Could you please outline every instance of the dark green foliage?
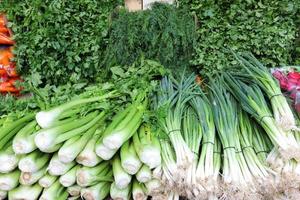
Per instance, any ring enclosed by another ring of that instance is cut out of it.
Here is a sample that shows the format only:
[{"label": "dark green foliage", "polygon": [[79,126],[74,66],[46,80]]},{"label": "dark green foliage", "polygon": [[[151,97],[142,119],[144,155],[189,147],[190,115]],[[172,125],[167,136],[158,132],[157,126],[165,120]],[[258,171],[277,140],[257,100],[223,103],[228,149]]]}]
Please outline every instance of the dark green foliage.
[{"label": "dark green foliage", "polygon": [[125,10],[121,10],[113,16],[108,46],[106,54],[105,63],[107,67],[118,65],[130,65],[137,59],[143,55],[147,59],[152,59],[158,61],[165,66],[174,69],[180,67],[185,67],[188,65],[194,51],[194,47],[196,40],[196,36],[194,18],[185,10],[178,10],[174,6],[166,4],[155,3],[151,10],[136,12],[128,12]]},{"label": "dark green foliage", "polygon": [[108,27],[108,21],[111,11],[118,5],[120,5],[120,0],[78,0],[74,1],[56,0],[3,0],[0,4],[0,10],[6,13],[13,31],[17,45],[15,49],[17,67],[24,77],[31,74],[39,75],[42,81],[41,84],[56,84],[54,85],[64,84],[68,82],[75,83],[79,81],[94,81],[101,68],[101,63],[103,59],[103,53],[105,46]]},{"label": "dark green foliage", "polygon": [[294,56],[293,54],[295,61],[294,65],[295,64],[300,65],[300,3],[299,1],[298,13],[297,13],[295,21],[296,21],[297,29],[297,37],[295,41],[295,47]]},{"label": "dark green foliage", "polygon": [[296,27],[294,19],[299,11],[299,1],[279,0],[224,0],[220,1],[216,0],[180,0],[179,2],[181,7],[188,7],[191,12],[196,14],[198,18],[199,30],[198,28],[199,39],[197,45],[197,52],[192,62],[207,73],[213,73],[226,67],[231,67],[236,64],[230,53],[227,49],[231,49],[235,51],[250,51],[258,58],[269,67],[274,67],[283,64],[290,64],[292,61],[292,53],[294,50],[294,42],[296,35]]}]

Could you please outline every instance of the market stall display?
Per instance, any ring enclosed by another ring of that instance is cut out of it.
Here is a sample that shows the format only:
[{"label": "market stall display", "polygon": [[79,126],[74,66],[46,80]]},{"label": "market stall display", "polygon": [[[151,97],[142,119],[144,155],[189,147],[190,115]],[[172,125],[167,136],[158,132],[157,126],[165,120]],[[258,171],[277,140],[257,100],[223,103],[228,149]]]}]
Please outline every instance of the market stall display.
[{"label": "market stall display", "polygon": [[300,99],[299,66],[285,67],[297,60],[292,51],[298,23],[299,5],[291,1],[245,2],[182,0],[173,3],[152,3],[147,10],[128,12],[123,0],[101,1],[88,0],[67,2],[63,0],[51,1],[18,1],[2,0],[0,6],[0,12],[6,13],[0,17],[0,199],[57,200],[73,199],[100,200],[104,199],[129,200],[298,200],[300,195]]}]

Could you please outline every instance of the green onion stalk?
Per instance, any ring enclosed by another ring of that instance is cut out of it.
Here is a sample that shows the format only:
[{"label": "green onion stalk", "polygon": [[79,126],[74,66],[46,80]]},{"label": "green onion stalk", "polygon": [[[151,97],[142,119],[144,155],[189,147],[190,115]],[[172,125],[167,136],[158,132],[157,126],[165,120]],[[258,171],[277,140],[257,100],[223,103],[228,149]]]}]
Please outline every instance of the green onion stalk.
[{"label": "green onion stalk", "polygon": [[291,160],[285,162],[281,172],[281,175],[279,184],[277,186],[277,190],[282,193],[283,193],[290,199],[298,199],[298,198],[300,194],[300,168],[299,161],[298,163],[295,159],[291,159]]},{"label": "green onion stalk", "polygon": [[48,173],[47,173],[42,177],[40,178],[38,182],[41,187],[46,188],[50,187],[58,178],[57,176],[53,176]]},{"label": "green onion stalk", "polygon": [[193,188],[193,192],[194,196],[202,195],[203,196],[207,196],[208,193],[211,193],[217,189],[217,179],[214,178],[214,175],[217,163],[214,162],[214,157],[215,135],[215,127],[213,117],[212,108],[211,104],[209,100],[200,88],[197,88],[199,94],[190,101],[191,106],[193,107],[198,117],[199,121],[199,125],[201,126],[200,130],[202,131],[202,140],[201,151],[198,152],[199,156],[195,176],[197,180],[197,184]]},{"label": "green onion stalk", "polygon": [[83,149],[79,154],[76,159],[76,162],[84,166],[91,167],[93,167],[100,163],[103,160],[96,154],[95,149],[96,143],[100,138],[103,132],[103,130],[101,129],[97,129],[93,136],[92,136]]},{"label": "green onion stalk", "polygon": [[138,172],[142,165],[142,163],[139,158],[136,152],[136,150],[132,141],[130,140],[129,140],[123,144],[120,150],[120,154],[121,164],[122,168],[129,174],[131,175],[135,175]]},{"label": "green onion stalk", "polygon": [[79,136],[83,134],[97,123],[105,114],[104,112],[99,113],[99,111],[95,111],[88,114],[82,118],[71,122],[50,128],[46,129],[41,129],[37,134],[35,137],[35,143],[40,150],[47,153],[55,152],[61,148],[64,142],[74,137]]},{"label": "green onion stalk", "polygon": [[235,77],[229,74],[224,75],[227,85],[231,92],[241,104],[243,109],[248,113],[255,118],[258,123],[265,131],[274,145],[278,149],[283,159],[288,160],[292,158],[299,158],[299,145],[296,140],[294,136],[291,132],[284,131],[283,129],[279,128],[268,106],[263,94],[261,90],[257,85],[253,84],[245,83],[240,77],[236,76]]},{"label": "green onion stalk", "polygon": [[215,138],[214,144],[214,148],[213,159],[214,167],[212,179],[211,179],[213,183],[212,184],[214,189],[208,192],[208,199],[211,200],[218,200],[221,195],[221,191],[219,186],[221,177],[220,174],[220,172],[222,164],[222,160],[221,155],[222,147],[221,143],[219,139]]},{"label": "green onion stalk", "polygon": [[[182,119],[187,102],[194,96],[192,94],[194,86],[194,75],[193,75],[185,79],[184,76],[178,84],[176,81],[172,82],[168,77],[163,78],[160,84],[159,91],[157,91],[156,99],[154,101],[157,114],[158,122],[160,126],[164,132],[168,137],[171,143],[175,155],[176,169],[170,176],[178,180],[174,181],[180,183],[185,179],[185,175],[187,174],[187,170],[193,161],[195,156],[188,146],[184,139],[182,135]],[[170,161],[164,161],[165,169],[170,167],[165,166]],[[163,159],[168,157],[167,154],[163,153]],[[162,144],[162,149],[165,148]],[[171,170],[167,169],[166,172]]]},{"label": "green onion stalk", "polygon": [[253,178],[242,153],[238,134],[238,123],[237,108],[237,104],[231,95],[222,85],[219,80],[215,80],[214,83],[210,83],[211,89],[211,99],[213,103],[213,111],[215,124],[218,132],[218,135],[222,143],[224,156],[222,172],[223,172],[222,183],[220,187],[223,191],[225,197],[227,198],[240,199],[245,198],[251,194],[256,194],[256,190]]},{"label": "green onion stalk", "polygon": [[[240,109],[238,113],[239,123],[239,135],[241,146],[241,150],[243,154],[246,161],[248,167],[251,173],[254,178],[259,197],[262,194],[267,195],[274,194],[276,186],[275,179],[277,174],[268,167],[266,162],[259,159],[255,151],[253,144],[253,135],[254,137],[253,129],[253,125],[255,122],[250,120],[249,115]],[[263,132],[259,134],[265,134]]]},{"label": "green onion stalk", "polygon": [[143,124],[139,129],[133,136],[133,144],[141,162],[147,165],[152,169],[157,167],[162,164],[161,163],[161,153],[160,144],[159,140],[154,132],[153,133],[151,129],[149,124]]},{"label": "green onion stalk", "polygon": [[179,200],[180,198],[179,194],[176,192],[170,192],[167,197],[167,200]]},{"label": "green onion stalk", "polygon": [[252,125],[253,131],[253,136],[252,141],[254,149],[259,159],[263,162],[265,162],[270,152],[273,147],[273,145],[271,141],[266,133],[257,123],[253,123]]},{"label": "green onion stalk", "polygon": [[31,173],[36,172],[45,166],[48,165],[49,162],[51,157],[49,154],[46,154],[37,150],[23,156],[20,160],[18,165],[19,169],[23,172],[27,172]]},{"label": "green onion stalk", "polygon": [[78,169],[80,169],[80,165],[76,165],[72,167],[68,172],[61,176],[60,175],[59,182],[65,187],[69,187],[75,184],[76,182],[76,174]]},{"label": "green onion stalk", "polygon": [[[277,187],[281,192],[285,194],[288,198],[293,199],[297,199],[297,198],[300,194],[300,163],[294,159],[290,159],[290,160],[280,163],[282,164],[279,173],[281,173],[280,181],[278,181],[279,183]],[[300,142],[300,138],[299,131],[295,129],[294,134],[294,135],[299,144]],[[295,117],[297,125],[299,125],[299,120],[298,116],[295,115]]]},{"label": "green onion stalk", "polygon": [[189,147],[191,151],[195,154],[194,159],[190,166],[188,167],[186,176],[182,187],[187,189],[186,190],[187,195],[189,198],[193,198],[193,191],[194,189],[197,185],[197,180],[196,175],[199,156],[200,150],[200,146],[202,138],[203,131],[200,122],[200,120],[192,107],[189,107],[185,110],[182,123],[182,132],[184,140]]},{"label": "green onion stalk", "polygon": [[86,200],[102,200],[106,198],[109,195],[110,191],[110,187],[111,183],[107,182],[100,182],[92,186],[85,188],[84,187],[81,191],[81,197],[82,197]]},{"label": "green onion stalk", "polygon": [[175,159],[175,154],[174,150],[169,141],[163,140],[161,141],[162,159],[162,169],[161,167],[162,172],[160,173],[155,173],[157,174],[161,174],[161,176],[159,176],[155,175],[155,177],[159,179],[162,183],[167,191],[172,190],[172,188],[175,190],[180,190],[177,186],[176,188],[179,178],[177,172],[177,165]]},{"label": "green onion stalk", "polygon": [[36,183],[36,184],[29,186],[21,185],[14,189],[10,191],[9,191],[8,195],[8,199],[13,200],[21,200],[19,199],[26,200],[35,200],[39,199],[40,194],[41,194],[43,189],[40,185]]},{"label": "green onion stalk", "polygon": [[126,186],[126,187],[121,189],[117,186],[115,182],[114,181],[111,185],[110,190],[110,196],[112,199],[123,200],[130,200],[131,196],[131,192],[132,188],[131,183]]},{"label": "green onion stalk", "polygon": [[44,129],[48,129],[49,128],[54,127],[61,117],[66,117],[75,115],[72,109],[77,106],[81,106],[89,103],[96,102],[104,101],[105,99],[110,98],[115,96],[115,91],[111,91],[103,95],[101,95],[94,97],[86,98],[82,98],[76,99],[58,106],[51,109],[47,111],[40,111],[40,112],[36,114],[36,120],[39,125]]},{"label": "green onion stalk", "polygon": [[44,189],[39,199],[42,200],[63,200],[67,199],[68,195],[67,189],[63,187],[58,180],[57,181],[53,183],[50,187]]},{"label": "green onion stalk", "polygon": [[262,89],[267,95],[271,103],[274,116],[277,125],[285,131],[289,131],[293,129],[297,129],[296,125],[296,121],[290,106],[282,93],[278,82],[272,75],[269,70],[252,55],[253,54],[246,53],[239,55],[235,55],[240,64],[244,67],[245,71],[249,77],[253,78],[255,81]]},{"label": "green onion stalk", "polygon": [[21,173],[18,169],[17,169],[13,171],[8,173],[2,174],[0,174],[0,190],[7,191],[9,191],[15,188],[19,185],[19,177]]},{"label": "green onion stalk", "polygon": [[44,166],[44,167],[35,172],[21,172],[20,179],[19,177],[19,182],[23,185],[32,185],[38,182],[39,180],[40,179],[46,174],[47,170],[47,166]]},{"label": "green onion stalk", "polygon": [[76,170],[76,182],[79,186],[84,187],[91,186],[101,181],[112,181],[113,179],[112,174],[113,176],[113,173],[110,166],[108,162],[103,162],[98,165],[94,167],[87,167],[83,166]]},{"label": "green onion stalk", "polygon": [[74,162],[68,163],[64,163],[59,160],[58,155],[56,152],[52,157],[49,163],[48,170],[49,174],[55,176],[59,176],[64,174],[69,171],[72,167],[76,165],[76,163]]}]

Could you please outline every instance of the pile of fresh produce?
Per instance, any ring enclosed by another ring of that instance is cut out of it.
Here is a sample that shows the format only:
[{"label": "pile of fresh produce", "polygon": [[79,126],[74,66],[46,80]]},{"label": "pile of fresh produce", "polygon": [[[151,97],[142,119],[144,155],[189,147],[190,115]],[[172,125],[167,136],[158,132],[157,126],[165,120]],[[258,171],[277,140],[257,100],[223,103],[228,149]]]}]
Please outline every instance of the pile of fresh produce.
[{"label": "pile of fresh produce", "polygon": [[[110,196],[113,199],[146,199],[150,196],[154,199],[177,199],[184,197],[191,199],[251,199],[286,198],[295,199],[300,193],[299,163],[300,157],[300,139],[297,126],[300,121],[291,108],[281,91],[278,83],[264,66],[250,54],[234,54],[241,67],[241,72],[231,70],[220,74],[205,85],[195,80],[200,79],[194,75],[174,77],[170,75],[163,77],[157,85],[157,73],[150,74],[150,69],[161,68],[158,64],[152,61],[142,61],[126,68],[129,71],[114,67],[114,77],[121,84],[111,83],[104,83],[85,92],[64,103],[53,106],[46,110],[26,111],[1,116],[0,162],[5,164],[0,166],[0,184],[1,198],[18,199],[24,196],[28,199],[64,199],[68,198],[104,199]],[[147,68],[149,74],[139,80],[135,79]],[[126,90],[136,91],[130,94]]]},{"label": "pile of fresh produce", "polygon": [[88,82],[92,83],[99,78],[101,82],[103,77],[98,78],[103,69],[102,64],[107,38],[110,14],[119,5],[123,5],[123,0],[104,0],[100,1],[88,0],[72,1],[58,0],[54,1],[50,0],[38,1],[20,1],[2,0],[0,6],[0,11],[5,13],[9,22],[9,26],[12,30],[14,34],[14,39],[17,45],[14,50],[16,63],[18,70],[26,81],[34,82],[30,75],[40,75],[41,79],[38,85],[42,86],[49,84],[58,86],[69,83],[75,84],[79,82]]},{"label": "pile of fresh produce", "polygon": [[[139,98],[126,108],[118,113],[109,121],[108,109],[102,108],[92,102],[104,102],[113,97],[116,93],[112,91],[105,94],[90,98],[85,98],[74,100],[46,111],[41,111],[36,114],[30,113],[18,118],[9,116],[1,119],[1,144],[0,162],[6,164],[0,165],[0,180],[1,200],[8,195],[9,199],[17,199],[21,198],[30,199],[53,199],[65,199],[70,195],[78,198],[81,196],[86,199],[103,199],[109,195],[113,198],[126,198],[132,194],[135,199],[141,195],[146,196],[146,185],[151,188],[159,184],[152,178],[151,170],[160,164],[160,148],[158,140],[150,134],[148,125],[142,125],[142,117],[147,105],[147,101]],[[152,157],[156,159],[147,159]]]},{"label": "pile of fresh produce", "polygon": [[17,94],[20,92],[20,88],[16,88],[16,82],[21,80],[16,71],[15,63],[13,62],[12,61],[13,57],[12,50],[12,46],[14,42],[11,38],[12,34],[10,30],[9,30],[7,26],[7,22],[5,16],[0,14],[0,93],[12,93]]},{"label": "pile of fresh produce", "polygon": [[109,31],[109,36],[107,48],[105,54],[105,58],[104,62],[106,67],[110,67],[116,65],[130,65],[143,55],[146,59],[150,59],[158,61],[164,66],[173,70],[180,71],[185,67],[189,66],[193,55],[197,37],[196,30],[196,26],[193,15],[189,14],[187,9],[178,9],[173,5],[154,3],[150,10],[146,10],[142,12],[129,12],[124,9],[122,9],[112,15],[112,22]]},{"label": "pile of fresh produce", "polygon": [[200,0],[178,0],[179,7],[188,8],[190,12],[196,15],[198,24],[197,33],[199,37],[196,43],[196,52],[191,61],[198,69],[209,74],[217,72],[226,68],[239,67],[234,59],[228,49],[236,51],[250,51],[268,67],[276,67],[284,65],[299,64],[300,58],[300,5],[298,1],[282,0],[266,0],[262,1],[250,0],[208,0],[204,1]]},{"label": "pile of fresh produce", "polygon": [[[0,6],[0,12],[5,12],[10,22],[0,15],[0,46],[5,45],[0,50],[0,91],[6,95],[0,95],[0,199],[19,200],[55,200],[74,199],[99,200],[104,199],[127,200],[177,200],[181,199],[204,200],[298,200],[300,195],[300,88],[298,67],[294,67],[294,71],[276,70],[271,73],[269,68],[293,61],[294,40],[297,36],[297,16],[300,7],[296,2],[267,0],[263,2],[250,1],[181,0],[175,5],[155,3],[150,10],[129,13],[122,7],[124,1],[114,0],[95,1],[91,0],[69,1],[62,0],[20,1],[2,0]],[[16,72],[16,67],[23,77],[23,82]],[[242,50],[250,51],[253,53],[236,53]]]}]

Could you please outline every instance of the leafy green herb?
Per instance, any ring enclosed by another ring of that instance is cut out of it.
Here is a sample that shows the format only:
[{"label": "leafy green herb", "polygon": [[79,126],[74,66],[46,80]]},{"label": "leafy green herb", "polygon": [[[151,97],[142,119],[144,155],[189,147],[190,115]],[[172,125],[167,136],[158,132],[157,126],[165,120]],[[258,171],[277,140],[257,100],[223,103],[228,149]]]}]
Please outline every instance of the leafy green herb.
[{"label": "leafy green herb", "polygon": [[273,0],[260,1],[252,0],[227,0],[223,1],[211,0],[204,1],[200,0],[181,0],[179,3],[180,7],[186,7],[193,13],[197,15],[199,28],[198,29],[199,38],[197,42],[197,47],[195,56],[192,62],[199,69],[211,74],[222,69],[235,66],[237,63],[233,58],[231,53],[225,49],[231,49],[235,51],[250,51],[258,58],[269,67],[272,67],[292,63],[292,53],[294,50],[294,40],[296,36],[296,27],[294,19],[299,15],[299,4],[295,1],[283,0],[279,1]]},{"label": "leafy green herb", "polygon": [[[106,38],[108,31],[108,20],[111,12],[117,5],[122,5],[122,1],[118,0],[105,0],[101,1],[87,0],[70,1],[60,0],[38,0],[34,1],[28,0],[21,1],[13,0],[2,0],[0,6],[0,12],[5,12],[9,21],[9,25],[14,33],[14,38],[17,44],[14,52],[16,56],[17,68],[27,80],[40,85],[52,84],[59,85],[65,84],[69,82],[73,83],[82,82],[93,82],[101,70],[101,64],[106,43]],[[35,78],[40,77],[38,82],[32,78],[31,73]]]},{"label": "leafy green herb", "polygon": [[[129,12],[125,10],[120,10],[113,15],[112,22],[109,32],[109,40],[104,64],[109,68],[116,65],[130,65],[142,56],[148,59],[159,61],[161,64],[174,70],[179,68],[183,68],[189,65],[189,61],[192,57],[196,40],[196,29],[193,17],[192,15],[188,14],[187,10],[179,10],[171,5],[158,3],[154,3],[151,10],[135,12]],[[116,72],[114,68],[112,69]]]}]

